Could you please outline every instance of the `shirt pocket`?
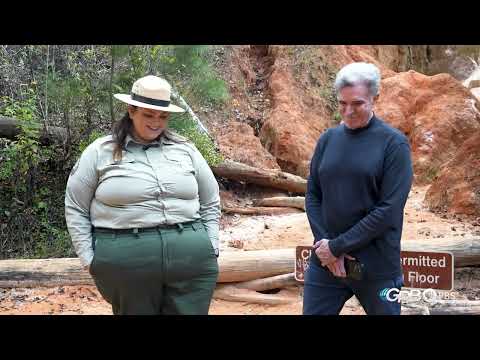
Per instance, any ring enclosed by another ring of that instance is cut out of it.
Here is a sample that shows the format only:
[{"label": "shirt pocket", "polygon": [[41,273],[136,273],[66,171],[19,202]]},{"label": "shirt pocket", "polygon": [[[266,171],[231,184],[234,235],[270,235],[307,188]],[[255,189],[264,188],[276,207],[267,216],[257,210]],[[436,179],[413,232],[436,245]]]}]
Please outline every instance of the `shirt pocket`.
[{"label": "shirt pocket", "polygon": [[165,152],[164,156],[172,170],[178,172],[189,175],[187,174],[195,175],[195,170],[190,156],[186,153],[177,152],[169,151],[170,152]]},{"label": "shirt pocket", "polygon": [[123,153],[122,160],[116,161],[110,158],[104,162],[103,166],[100,167],[99,171],[100,179],[100,183],[108,178],[120,176],[124,176],[131,173],[134,169],[133,168],[136,161],[132,155]]}]

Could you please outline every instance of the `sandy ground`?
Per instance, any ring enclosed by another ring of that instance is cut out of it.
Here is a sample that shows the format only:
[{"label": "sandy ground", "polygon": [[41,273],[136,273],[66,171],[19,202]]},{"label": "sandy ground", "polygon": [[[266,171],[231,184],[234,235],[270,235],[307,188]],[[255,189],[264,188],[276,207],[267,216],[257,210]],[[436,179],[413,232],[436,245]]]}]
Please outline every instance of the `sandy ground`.
[{"label": "sandy ground", "polygon": [[[294,247],[303,244],[308,245],[312,244],[312,237],[305,213],[276,216],[261,216],[251,217],[234,215],[222,219],[221,245],[222,251],[240,251]],[[0,314],[23,314],[27,315],[40,314],[58,314],[66,315],[81,314],[86,315],[111,314],[111,308],[102,298],[94,286],[64,286],[52,288],[32,288],[0,289]],[[471,235],[480,235],[480,227],[477,222],[473,224],[457,218],[446,218],[429,212],[423,205],[423,198],[428,187],[417,187],[412,190],[406,206],[403,239],[421,239],[425,241],[439,237],[461,237]],[[282,290],[277,294],[291,298],[291,303],[280,305],[265,305],[249,303],[225,301],[213,298],[209,314],[220,315],[290,315],[301,314],[303,286],[297,285]],[[455,286],[457,298],[480,299],[480,280],[474,280],[466,274]],[[353,297],[346,304],[341,313],[345,315],[360,315],[365,313]]]}]

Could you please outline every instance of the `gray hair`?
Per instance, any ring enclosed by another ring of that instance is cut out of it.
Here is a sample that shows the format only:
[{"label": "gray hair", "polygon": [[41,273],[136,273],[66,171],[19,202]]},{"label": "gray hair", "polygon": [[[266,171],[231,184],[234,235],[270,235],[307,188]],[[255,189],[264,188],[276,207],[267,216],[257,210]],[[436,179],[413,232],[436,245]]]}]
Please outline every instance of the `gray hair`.
[{"label": "gray hair", "polygon": [[334,85],[337,93],[344,87],[353,86],[361,84],[367,87],[371,96],[375,96],[379,94],[379,88],[381,77],[378,67],[372,64],[363,62],[355,62],[343,67],[337,74]]}]

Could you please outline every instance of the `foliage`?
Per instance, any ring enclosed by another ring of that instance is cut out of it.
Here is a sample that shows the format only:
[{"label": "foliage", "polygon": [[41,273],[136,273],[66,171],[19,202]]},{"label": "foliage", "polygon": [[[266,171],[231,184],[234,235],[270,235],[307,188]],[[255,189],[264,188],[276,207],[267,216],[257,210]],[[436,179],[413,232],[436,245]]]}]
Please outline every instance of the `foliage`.
[{"label": "foliage", "polygon": [[94,142],[97,139],[103,136],[105,136],[105,134],[97,130],[93,130],[91,134],[90,134],[88,138],[81,140],[77,148],[77,157],[79,157],[83,151],[87,148],[87,146]]},{"label": "foliage", "polygon": [[[219,106],[228,100],[227,86],[214,70],[212,54],[215,49],[210,46],[136,45],[36,45],[19,46],[3,45],[0,49],[0,64],[3,74],[0,78],[0,115],[19,120],[19,135],[14,139],[0,139],[0,248],[0,258],[19,257],[51,257],[74,256],[64,217],[64,192],[69,173],[77,158],[88,145],[100,136],[110,133],[113,121],[120,118],[125,111],[125,104],[112,99],[113,93],[129,93],[134,81],[148,73],[165,77],[192,108],[207,106]],[[195,124],[188,114],[182,114],[180,121],[170,121],[177,131],[191,140],[212,166],[222,159],[208,135],[197,132]],[[41,143],[40,134],[45,126],[54,126],[66,129],[67,137],[63,143]]]},{"label": "foliage", "polygon": [[[23,95],[23,99],[15,101],[8,97],[2,97],[1,115],[18,119],[20,131],[15,140],[4,143],[0,150],[1,165],[0,172],[0,185],[2,189],[0,200],[0,219],[2,223],[0,253],[2,257],[19,256],[55,256],[71,254],[71,245],[65,241],[65,230],[56,226],[56,221],[51,218],[52,211],[50,209],[52,194],[46,185],[47,181],[42,170],[52,157],[54,153],[50,147],[41,148],[39,140],[39,131],[41,127],[38,121],[38,114],[36,106],[37,98],[34,89],[30,88]],[[45,246],[49,241],[53,246]],[[58,249],[58,245],[63,243],[62,247]]]},{"label": "foliage", "polygon": [[181,135],[190,140],[196,147],[210,166],[216,166],[224,160],[220,153],[216,149],[215,145],[210,137],[204,133],[198,131],[196,123],[186,114],[180,115],[173,115],[169,123],[171,128]]},{"label": "foliage", "polygon": [[11,142],[7,148],[1,152],[2,156],[2,166],[0,170],[0,180],[14,179],[16,187],[26,192],[26,185],[20,181],[25,180],[29,174],[40,162],[39,145],[39,125],[36,118],[36,114],[35,103],[36,99],[34,91],[28,88],[27,96],[24,100],[17,102],[13,101],[7,96],[2,97],[2,105],[0,110],[0,114],[7,117],[12,117],[19,120],[20,132],[16,140]]}]

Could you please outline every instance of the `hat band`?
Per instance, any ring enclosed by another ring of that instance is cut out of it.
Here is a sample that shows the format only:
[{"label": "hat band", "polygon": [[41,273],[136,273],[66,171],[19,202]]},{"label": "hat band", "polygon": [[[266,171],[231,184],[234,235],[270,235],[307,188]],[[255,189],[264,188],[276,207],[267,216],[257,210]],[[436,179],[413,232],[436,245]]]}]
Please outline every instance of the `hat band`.
[{"label": "hat band", "polygon": [[131,93],[131,96],[132,100],[133,100],[145,103],[152,105],[158,106],[167,107],[170,105],[170,101],[167,101],[150,98],[146,97],[133,93]]}]

